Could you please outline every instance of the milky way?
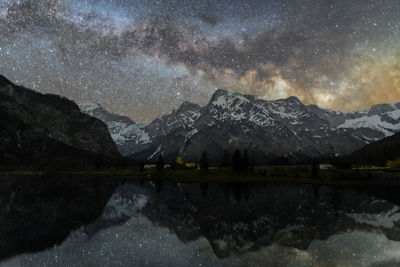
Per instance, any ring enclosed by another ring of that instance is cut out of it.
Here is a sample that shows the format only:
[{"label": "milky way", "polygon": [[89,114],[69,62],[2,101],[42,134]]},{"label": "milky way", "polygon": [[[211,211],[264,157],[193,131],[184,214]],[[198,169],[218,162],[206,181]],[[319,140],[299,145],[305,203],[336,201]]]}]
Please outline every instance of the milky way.
[{"label": "milky way", "polygon": [[0,72],[15,82],[42,92],[60,94],[77,101],[90,101],[97,102],[114,112],[127,115],[136,121],[148,122],[157,116],[171,111],[184,101],[206,104],[216,87],[255,95],[264,99],[273,99],[296,95],[307,104],[315,103],[323,107],[345,110],[363,109],[377,103],[400,100],[400,1],[386,0],[365,0],[343,1],[338,0],[272,1],[205,1],[159,1],[99,0],[83,1],[61,0],[0,0]]}]

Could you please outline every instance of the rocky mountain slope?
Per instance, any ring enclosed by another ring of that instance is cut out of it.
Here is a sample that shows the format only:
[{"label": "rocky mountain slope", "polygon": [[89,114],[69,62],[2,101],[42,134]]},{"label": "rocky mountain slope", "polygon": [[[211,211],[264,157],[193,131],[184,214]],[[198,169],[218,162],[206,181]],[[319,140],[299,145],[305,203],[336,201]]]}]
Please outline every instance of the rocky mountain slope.
[{"label": "rocky mountain slope", "polygon": [[119,158],[120,156],[115,145],[110,136],[104,123],[85,114],[81,113],[77,105],[68,99],[55,95],[46,95],[15,85],[4,77],[0,75],[0,151],[1,163],[12,164],[34,165],[40,162],[45,165],[57,160],[61,162],[73,159],[77,161],[93,158],[98,154],[103,156]]},{"label": "rocky mountain slope", "polygon": [[120,129],[111,126],[119,120],[109,120],[95,114],[93,115],[106,122],[120,150],[126,154],[133,154],[133,158],[140,160],[154,160],[161,152],[169,161],[181,154],[186,160],[194,160],[198,159],[203,150],[207,150],[210,160],[217,162],[221,161],[224,154],[231,153],[235,148],[247,149],[255,161],[283,157],[289,160],[296,161],[308,158],[329,156],[333,154],[342,155],[350,153],[371,142],[390,136],[400,129],[400,102],[373,106],[370,110],[347,112],[334,111],[320,108],[314,105],[306,106],[296,97],[271,101],[260,100],[250,96],[218,89],[214,94],[208,104],[203,107],[187,102],[183,103],[179,109],[174,111],[170,114],[159,117],[147,126],[133,127],[129,133],[125,130],[135,124],[127,124]]},{"label": "rocky mountain slope", "polygon": [[112,138],[116,144],[120,153],[123,155],[131,154],[142,150],[145,145],[150,143],[150,138],[145,129],[145,125],[133,122],[130,118],[114,114],[109,112],[100,105],[95,103],[78,103],[79,107],[82,112],[87,114],[95,118],[102,120],[107,126]]}]

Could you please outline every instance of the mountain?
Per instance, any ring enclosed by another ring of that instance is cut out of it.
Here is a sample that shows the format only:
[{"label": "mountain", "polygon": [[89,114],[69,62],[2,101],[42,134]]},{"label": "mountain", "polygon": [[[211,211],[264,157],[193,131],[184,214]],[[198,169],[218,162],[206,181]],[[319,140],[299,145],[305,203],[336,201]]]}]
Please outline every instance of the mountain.
[{"label": "mountain", "polygon": [[63,163],[64,165],[71,164],[75,166],[84,166],[86,161],[101,157],[120,158],[120,155],[103,122],[80,112],[78,106],[73,102],[60,96],[47,94],[42,94],[20,86],[15,85],[4,77],[0,75],[0,156],[1,164],[10,165],[14,164],[22,165],[51,167],[51,162]]},{"label": "mountain", "polygon": [[116,144],[120,153],[123,155],[128,155],[139,151],[143,149],[145,145],[150,143],[150,138],[148,134],[145,130],[145,125],[138,123],[136,123],[127,117],[118,115],[111,113],[106,110],[100,105],[96,103],[78,103],[81,112],[85,113],[104,122],[107,126],[113,140]]},{"label": "mountain", "polygon": [[400,100],[399,102],[374,105],[368,110],[348,112],[336,111],[321,109],[314,105],[307,106],[308,108],[319,116],[330,121],[333,127],[344,129],[353,129],[359,137],[369,142],[373,142],[392,135],[400,130]]},{"label": "mountain", "polygon": [[221,162],[224,156],[233,152],[235,148],[247,149],[252,158],[257,161],[273,160],[279,158],[291,161],[299,161],[319,157],[327,157],[333,154],[340,155],[346,155],[370,143],[394,134],[400,129],[400,102],[373,106],[371,109],[363,111],[345,112],[319,108],[315,105],[305,105],[296,97],[271,101],[257,99],[250,95],[244,95],[234,92],[218,89],[214,94],[208,104],[202,107],[192,103],[186,102],[170,114],[159,117],[148,125],[134,126],[132,133],[125,130],[137,124],[131,121],[119,128],[112,125],[122,125],[119,118],[115,119],[106,111],[97,105],[80,105],[83,111],[106,122],[113,137],[124,155],[132,154],[133,158],[137,160],[154,160],[161,152],[167,160],[172,160],[181,154],[186,160],[195,160],[199,158],[203,150],[207,150],[210,161]]},{"label": "mountain", "polygon": [[352,162],[362,164],[381,164],[386,165],[386,160],[392,160],[400,158],[400,132],[394,135],[372,143],[365,146],[349,155],[349,158]]},{"label": "mountain", "polygon": [[145,128],[151,139],[151,144],[148,149],[134,155],[138,159],[154,159],[159,153],[163,153],[166,158],[171,159],[179,154],[191,161],[197,159],[203,150],[207,151],[212,161],[221,161],[225,151],[231,152],[236,148],[247,149],[252,157],[256,160],[272,159],[282,157],[295,161],[308,158],[328,156],[332,154],[347,154],[371,142],[391,135],[400,129],[400,103],[385,104],[374,106],[370,110],[353,112],[341,112],[322,109],[314,105],[306,106],[298,98],[294,97],[272,101],[259,100],[249,95],[244,95],[219,89],[214,94],[208,104],[203,107],[188,103],[184,103],[179,109],[154,121]]}]

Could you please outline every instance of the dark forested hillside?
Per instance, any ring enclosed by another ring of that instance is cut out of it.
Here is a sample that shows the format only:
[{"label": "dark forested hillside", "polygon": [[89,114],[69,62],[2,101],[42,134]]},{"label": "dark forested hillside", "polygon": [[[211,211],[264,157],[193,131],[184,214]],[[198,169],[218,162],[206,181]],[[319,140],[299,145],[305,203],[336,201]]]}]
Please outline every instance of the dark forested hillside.
[{"label": "dark forested hillside", "polygon": [[383,139],[373,143],[367,145],[361,149],[356,151],[352,153],[349,157],[354,163],[358,163],[363,164],[367,163],[382,164],[386,164],[386,160],[392,160],[400,157],[400,131],[392,136]]},{"label": "dark forested hillside", "polygon": [[115,158],[115,162],[120,156],[110,136],[104,123],[80,112],[78,106],[73,102],[60,96],[39,94],[33,91],[13,84],[1,75],[0,77],[0,165],[12,166],[13,165],[57,168],[62,166],[67,167],[84,167],[104,164],[106,158]]}]

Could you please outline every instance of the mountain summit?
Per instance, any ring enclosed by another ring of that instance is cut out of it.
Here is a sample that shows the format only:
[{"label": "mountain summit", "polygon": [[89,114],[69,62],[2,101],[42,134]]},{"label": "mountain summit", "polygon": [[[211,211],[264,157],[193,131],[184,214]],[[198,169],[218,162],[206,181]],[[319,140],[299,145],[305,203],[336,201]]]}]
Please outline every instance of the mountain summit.
[{"label": "mountain summit", "polygon": [[[209,103],[203,107],[187,102],[183,103],[178,109],[169,114],[159,117],[147,126],[142,126],[124,137],[134,144],[127,149],[119,148],[126,155],[133,154],[134,159],[147,160],[154,160],[161,152],[166,158],[171,160],[180,155],[189,160],[196,160],[204,149],[208,152],[210,160],[217,162],[221,161],[225,153],[230,153],[237,148],[248,150],[250,155],[256,160],[274,159],[283,157],[293,161],[301,160],[306,158],[330,156],[334,154],[347,154],[360,148],[364,145],[391,135],[400,129],[400,102],[373,106],[370,110],[350,112],[342,112],[319,108],[315,105],[304,105],[297,97],[293,96],[283,99],[268,101],[254,98],[256,97],[219,89],[213,95]],[[118,121],[105,120],[108,126]],[[116,133],[111,130],[113,138]],[[145,142],[141,141],[146,136]]]}]

